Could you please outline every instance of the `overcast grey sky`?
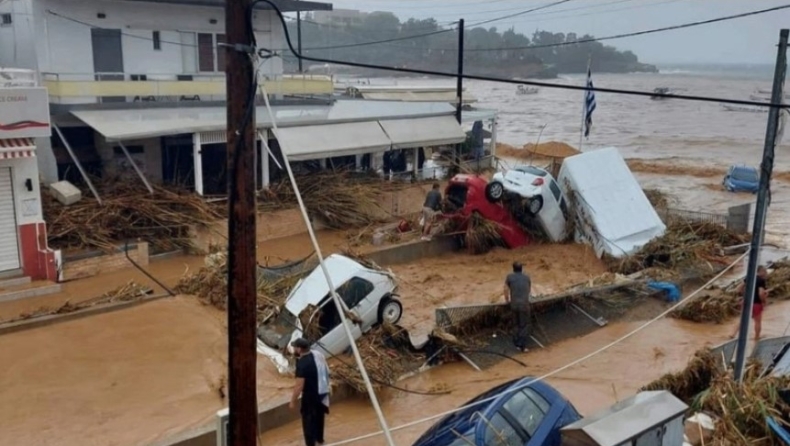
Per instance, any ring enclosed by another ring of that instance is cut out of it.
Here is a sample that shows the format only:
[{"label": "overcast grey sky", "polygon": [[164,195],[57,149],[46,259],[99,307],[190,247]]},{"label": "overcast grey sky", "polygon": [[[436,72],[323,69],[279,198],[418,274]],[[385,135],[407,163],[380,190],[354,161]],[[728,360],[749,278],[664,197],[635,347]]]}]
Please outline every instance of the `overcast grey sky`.
[{"label": "overcast grey sky", "polygon": [[[496,26],[500,31],[513,26],[517,31],[530,35],[537,29],[559,32],[587,33],[599,37],[680,24],[788,4],[790,0],[573,0],[554,7],[484,25],[488,27]],[[644,63],[729,63],[774,64],[775,48],[781,26],[790,27],[790,9],[687,29],[611,41],[607,44],[634,51]],[[322,0],[332,3],[336,9],[356,9],[364,11],[391,11],[404,20],[411,17],[420,18],[434,17],[440,24],[464,18],[468,24],[509,14],[552,3],[557,0]]]}]

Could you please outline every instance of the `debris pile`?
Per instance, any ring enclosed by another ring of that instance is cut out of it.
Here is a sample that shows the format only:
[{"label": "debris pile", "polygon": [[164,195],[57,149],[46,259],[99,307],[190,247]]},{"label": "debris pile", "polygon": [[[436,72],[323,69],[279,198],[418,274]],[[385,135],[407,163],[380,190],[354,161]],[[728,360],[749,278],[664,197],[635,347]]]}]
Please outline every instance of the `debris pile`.
[{"label": "debris pile", "polygon": [[466,225],[464,241],[467,251],[471,254],[482,254],[487,252],[497,246],[503,246],[503,242],[499,233],[500,228],[498,224],[490,220],[485,219],[479,213],[473,213],[470,217]]},{"label": "debris pile", "polygon": [[643,189],[644,194],[648,199],[652,206],[656,209],[664,209],[668,208],[669,203],[669,199],[668,194],[658,189]]},{"label": "debris pile", "polygon": [[645,386],[642,390],[668,390],[688,404],[693,412],[702,411],[718,419],[713,436],[712,445],[766,445],[779,444],[766,423],[766,417],[775,417],[780,420],[790,409],[780,396],[778,391],[786,389],[790,386],[790,377],[759,377],[763,365],[752,361],[748,366],[741,386],[736,382],[726,368],[722,358],[715,355],[708,349],[696,353],[684,371],[667,375]]},{"label": "debris pile", "polygon": [[740,297],[719,288],[714,288],[697,297],[671,313],[672,317],[678,318],[700,323],[721,323],[737,315],[740,311]]},{"label": "debris pile", "polygon": [[745,243],[745,235],[736,234],[719,225],[714,223],[677,219],[673,219],[667,226],[665,234],[651,241],[640,249],[637,253],[623,259],[607,259],[611,271],[623,274],[631,274],[654,266],[695,275],[702,275],[709,274],[730,263],[730,259],[723,252],[724,247]]},{"label": "debris pile", "polygon": [[[350,172],[336,172],[301,176],[296,179],[305,205],[311,215],[320,217],[329,227],[340,229],[359,228],[386,221],[386,213],[380,204],[382,194],[388,188],[386,183],[377,178],[354,178]],[[296,196],[290,181],[286,179],[270,187],[269,200],[278,203],[297,203]]]},{"label": "debris pile", "polygon": [[195,249],[190,234],[191,226],[206,227],[221,216],[195,194],[181,189],[154,185],[153,195],[141,184],[123,180],[115,182],[104,181],[95,185],[102,200],[101,206],[89,193],[81,201],[65,207],[49,194],[41,194],[44,218],[48,224],[48,240],[50,245],[62,249],[98,249],[112,252],[120,242],[141,240],[147,241],[153,250],[166,251],[181,249]]},{"label": "debris pile", "polygon": [[[174,288],[176,292],[195,296],[205,303],[224,311],[227,307],[228,270],[227,263],[227,251],[222,251],[208,255],[205,259],[205,265],[194,273],[185,273]],[[299,270],[275,279],[267,279],[262,275],[258,273],[257,286],[257,300],[258,322],[262,321],[278,311],[285,301],[286,297],[301,277],[307,274],[310,270]]]},{"label": "debris pile", "polygon": [[[714,323],[721,323],[739,314],[741,310],[742,295],[737,293],[737,283],[725,288],[713,288],[672,313],[673,317],[697,322]],[[766,281],[769,293],[769,301],[780,301],[790,299],[790,260],[785,259],[768,265],[769,272]]]},{"label": "debris pile", "polygon": [[[407,331],[401,327],[385,323],[373,329],[356,341],[361,356],[366,370],[374,387],[379,388],[383,385],[393,384],[402,376],[411,370],[412,366],[418,359],[418,354],[412,351],[411,343]],[[366,387],[354,360],[347,358],[334,358],[329,361],[332,378],[348,384],[355,392],[366,393]]]},{"label": "debris pile", "polygon": [[15,322],[45,316],[70,313],[100,305],[121,302],[128,302],[141,299],[153,292],[152,289],[146,286],[131,281],[127,283],[103,294],[102,296],[74,304],[68,301],[57,307],[41,307],[30,312],[22,313],[17,317],[3,321],[3,323]]}]

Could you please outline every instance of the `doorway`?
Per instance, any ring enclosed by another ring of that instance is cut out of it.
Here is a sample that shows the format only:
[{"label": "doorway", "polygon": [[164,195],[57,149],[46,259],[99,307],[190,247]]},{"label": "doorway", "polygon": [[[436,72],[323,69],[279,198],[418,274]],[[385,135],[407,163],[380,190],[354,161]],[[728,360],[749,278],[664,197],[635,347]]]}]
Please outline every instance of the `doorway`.
[{"label": "doorway", "polygon": [[[121,81],[125,80],[124,73],[121,30],[111,29],[91,28],[91,34],[94,70],[96,81]],[[104,103],[111,102],[126,102],[126,96],[118,96],[116,97],[103,97],[99,100]]]}]

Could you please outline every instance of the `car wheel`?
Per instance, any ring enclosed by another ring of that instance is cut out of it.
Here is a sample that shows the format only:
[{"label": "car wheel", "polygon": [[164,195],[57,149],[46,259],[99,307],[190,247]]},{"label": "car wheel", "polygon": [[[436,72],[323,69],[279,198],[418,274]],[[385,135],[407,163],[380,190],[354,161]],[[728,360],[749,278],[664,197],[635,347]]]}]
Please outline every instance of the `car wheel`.
[{"label": "car wheel", "polygon": [[543,200],[542,196],[538,196],[533,198],[528,202],[527,207],[527,211],[533,216],[537,215],[542,209],[543,205]]},{"label": "car wheel", "polygon": [[502,183],[498,181],[492,181],[486,185],[485,192],[486,198],[491,202],[496,202],[501,200],[504,194],[504,188]]},{"label": "car wheel", "polygon": [[387,298],[381,302],[379,309],[379,323],[383,323],[396,324],[401,319],[403,311],[402,305],[399,300],[392,298]]}]

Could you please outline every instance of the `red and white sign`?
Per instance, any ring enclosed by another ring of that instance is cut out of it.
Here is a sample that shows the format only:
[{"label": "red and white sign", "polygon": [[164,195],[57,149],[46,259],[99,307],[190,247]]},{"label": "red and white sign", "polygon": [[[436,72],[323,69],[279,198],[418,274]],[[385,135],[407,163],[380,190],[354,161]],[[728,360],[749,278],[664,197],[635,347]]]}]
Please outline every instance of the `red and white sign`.
[{"label": "red and white sign", "polygon": [[51,137],[48,95],[47,89],[42,87],[34,88],[0,88],[0,139],[43,137]]}]

